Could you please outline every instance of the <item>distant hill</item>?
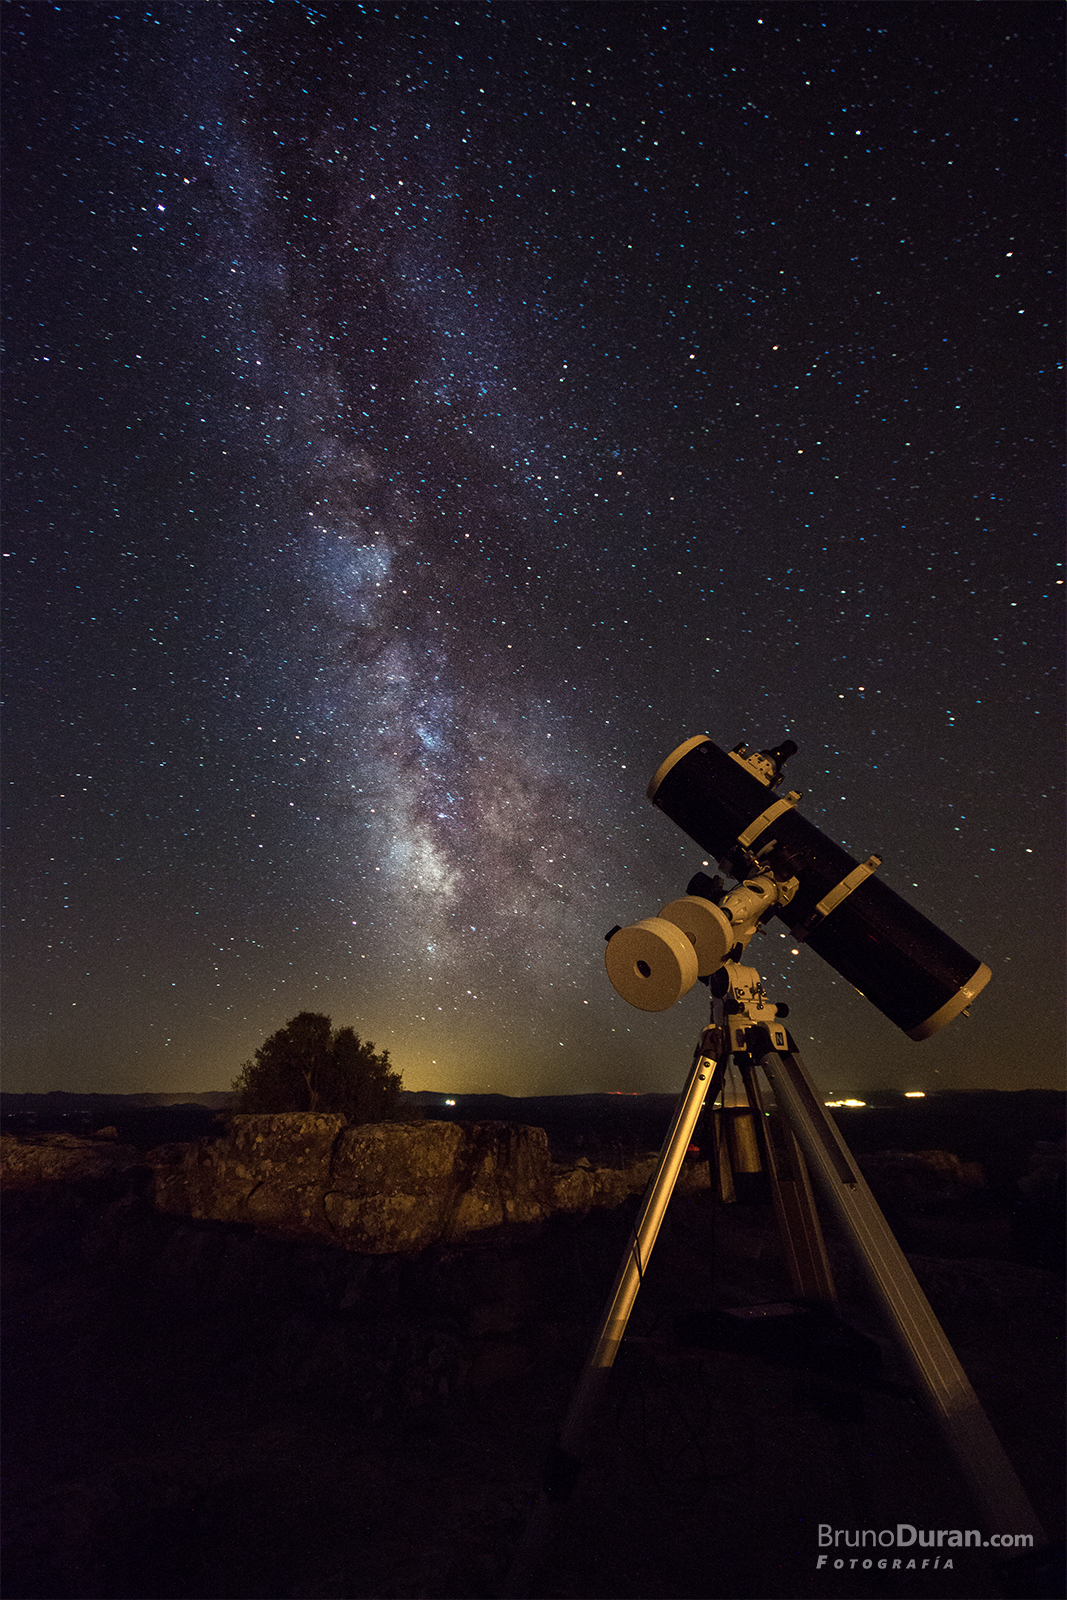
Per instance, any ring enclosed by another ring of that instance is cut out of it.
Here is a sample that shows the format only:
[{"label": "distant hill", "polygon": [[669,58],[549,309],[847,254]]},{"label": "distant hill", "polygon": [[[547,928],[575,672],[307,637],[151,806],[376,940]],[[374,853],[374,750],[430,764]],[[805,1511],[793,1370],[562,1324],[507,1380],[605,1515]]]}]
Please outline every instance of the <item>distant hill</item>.
[{"label": "distant hill", "polygon": [[167,1094],[83,1094],[55,1091],[45,1094],[0,1093],[0,1122],[5,1132],[24,1133],[64,1131],[81,1135],[106,1127],[115,1127],[121,1141],[146,1149],[159,1144],[188,1141],[209,1137],[218,1131],[216,1118],[232,1104],[232,1094],[214,1091],[191,1091]]},{"label": "distant hill", "polygon": [[94,1115],[111,1104],[121,1108],[190,1105],[206,1106],[214,1110],[227,1109],[233,1102],[233,1093],[223,1091],[188,1091],[156,1094],[78,1093],[63,1091],[53,1091],[43,1094],[1,1092],[0,1097],[0,1113],[42,1111],[46,1113],[84,1110]]}]

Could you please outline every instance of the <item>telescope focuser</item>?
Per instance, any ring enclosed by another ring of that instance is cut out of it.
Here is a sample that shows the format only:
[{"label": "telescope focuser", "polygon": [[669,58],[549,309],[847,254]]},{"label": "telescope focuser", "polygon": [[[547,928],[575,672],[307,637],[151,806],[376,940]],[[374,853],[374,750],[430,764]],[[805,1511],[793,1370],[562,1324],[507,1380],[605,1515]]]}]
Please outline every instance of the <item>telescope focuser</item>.
[{"label": "telescope focuser", "polygon": [[786,740],[776,748],[749,753],[747,745],[741,743],[730,752],[732,759],[736,760],[768,787],[775,787],[781,779],[785,761],[796,752],[798,747],[793,740]]}]

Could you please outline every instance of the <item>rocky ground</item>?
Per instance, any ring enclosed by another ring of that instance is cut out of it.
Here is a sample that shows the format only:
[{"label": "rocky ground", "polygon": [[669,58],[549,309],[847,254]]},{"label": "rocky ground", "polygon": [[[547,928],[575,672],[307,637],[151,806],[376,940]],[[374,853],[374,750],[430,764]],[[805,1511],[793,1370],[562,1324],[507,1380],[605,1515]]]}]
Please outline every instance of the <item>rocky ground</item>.
[{"label": "rocky ground", "polygon": [[[355,1255],[324,1244],[261,1237],[244,1227],[160,1215],[133,1171],[17,1192],[5,1202],[6,1600],[195,1597],[496,1597],[626,1239],[637,1202],[502,1229],[408,1257]],[[985,1553],[958,1551],[953,1569],[817,1570],[819,1528],[972,1528],[976,1518],[863,1293],[851,1257],[830,1237],[846,1324],[828,1332],[809,1321],[770,1341],[723,1310],[789,1299],[772,1216],[766,1204],[720,1206],[707,1192],[673,1201],[581,1478],[552,1538],[535,1593],[571,1597],[986,1596],[1002,1592]],[[884,1162],[878,1180],[896,1205],[914,1266],[1042,1519],[1054,1531],[1062,1500],[1062,1278],[1024,1256],[1007,1210],[976,1181],[909,1173]]]}]

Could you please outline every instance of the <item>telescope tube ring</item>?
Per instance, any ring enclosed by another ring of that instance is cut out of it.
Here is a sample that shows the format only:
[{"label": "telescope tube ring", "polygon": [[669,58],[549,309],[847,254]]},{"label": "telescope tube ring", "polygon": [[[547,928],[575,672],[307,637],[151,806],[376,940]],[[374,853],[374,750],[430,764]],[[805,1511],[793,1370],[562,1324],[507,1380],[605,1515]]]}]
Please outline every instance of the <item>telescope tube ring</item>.
[{"label": "telescope tube ring", "polygon": [[738,842],[741,847],[747,849],[779,816],[796,805],[801,797],[801,791],[792,791],[785,796],[780,798],[750,823],[738,837]]},{"label": "telescope tube ring", "polygon": [[792,930],[795,938],[802,941],[850,894],[863,882],[874,873],[881,863],[881,858],[873,853],[867,862],[856,867],[819,901],[811,915],[804,924]]}]

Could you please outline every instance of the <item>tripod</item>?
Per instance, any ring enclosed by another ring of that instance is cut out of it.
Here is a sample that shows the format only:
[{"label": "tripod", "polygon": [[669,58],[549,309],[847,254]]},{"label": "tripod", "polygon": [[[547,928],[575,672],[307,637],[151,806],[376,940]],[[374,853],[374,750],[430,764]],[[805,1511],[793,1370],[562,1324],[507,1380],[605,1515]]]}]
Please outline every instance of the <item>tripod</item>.
[{"label": "tripod", "polygon": [[[507,1575],[503,1595],[514,1600],[529,1594],[559,1507],[568,1499],[581,1469],[581,1452],[597,1413],[657,1236],[701,1110],[718,1097],[730,1057],[737,1062],[754,1119],[763,1132],[763,1154],[790,1276],[797,1294],[833,1304],[836,1297],[808,1172],[852,1247],[910,1371],[973,1496],[988,1534],[1031,1534],[1035,1546],[1045,1545],[1045,1534],[976,1395],[842,1137],[826,1111],[775,1005],[767,1003],[756,971],[728,960],[712,979],[712,1023],[702,1032],[687,1079],[563,1426],[548,1463],[541,1493]],[[769,1082],[781,1120],[776,1138],[768,1134],[756,1067]]]}]

